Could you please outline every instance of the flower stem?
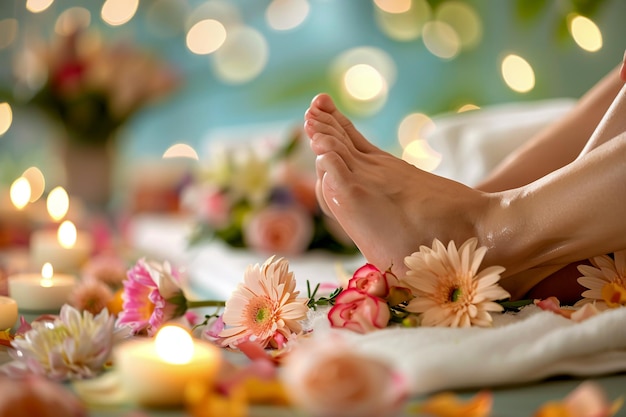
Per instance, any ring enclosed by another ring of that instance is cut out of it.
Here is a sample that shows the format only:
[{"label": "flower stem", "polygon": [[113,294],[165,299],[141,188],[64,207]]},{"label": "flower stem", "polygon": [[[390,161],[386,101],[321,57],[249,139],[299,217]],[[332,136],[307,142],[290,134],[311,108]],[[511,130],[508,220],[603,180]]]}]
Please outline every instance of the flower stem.
[{"label": "flower stem", "polygon": [[187,308],[189,309],[193,308],[206,307],[224,307],[226,303],[225,301],[210,300],[200,301],[187,300]]}]

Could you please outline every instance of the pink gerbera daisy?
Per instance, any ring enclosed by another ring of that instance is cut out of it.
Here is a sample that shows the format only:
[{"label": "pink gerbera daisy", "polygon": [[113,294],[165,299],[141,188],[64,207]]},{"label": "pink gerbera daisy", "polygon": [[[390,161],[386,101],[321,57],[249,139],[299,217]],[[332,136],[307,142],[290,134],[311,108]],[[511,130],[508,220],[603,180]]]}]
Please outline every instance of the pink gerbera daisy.
[{"label": "pink gerbera daisy", "polygon": [[504,267],[492,266],[477,272],[486,251],[486,247],[477,247],[478,240],[472,237],[457,249],[453,240],[447,248],[436,238],[433,243],[433,248],[422,246],[419,251],[405,258],[405,263],[409,270],[402,282],[411,289],[415,297],[407,306],[408,311],[422,314],[421,324],[425,326],[445,326],[450,327],[489,326],[492,322],[491,311],[503,311],[502,306],[494,301],[509,298],[510,294],[499,286],[498,282]]},{"label": "pink gerbera daisy", "polygon": [[127,272],[127,279],[123,282],[124,290],[122,297],[123,303],[123,309],[119,316],[118,324],[131,326],[134,334],[145,333],[149,336],[153,336],[164,322],[183,315],[187,309],[187,303],[181,288],[177,271],[173,270],[167,262],[160,264],[141,259]]},{"label": "pink gerbera daisy", "polygon": [[592,265],[579,265],[578,270],[583,276],[577,279],[580,284],[589,289],[582,293],[583,299],[578,304],[597,301],[604,301],[608,307],[615,307],[626,305],[626,250],[622,250],[614,253],[612,258],[607,255],[603,255],[594,257],[589,260]]},{"label": "pink gerbera daisy", "polygon": [[239,284],[226,304],[223,316],[225,327],[219,334],[224,346],[234,346],[240,341],[250,339],[255,340],[263,346],[280,347],[280,341],[289,339],[291,335],[299,333],[303,330],[300,321],[306,318],[308,310],[306,299],[298,298],[299,292],[295,290],[296,284],[293,273],[289,271],[288,261],[282,258],[276,259],[273,255],[262,265],[249,266],[244,275],[244,282]]}]

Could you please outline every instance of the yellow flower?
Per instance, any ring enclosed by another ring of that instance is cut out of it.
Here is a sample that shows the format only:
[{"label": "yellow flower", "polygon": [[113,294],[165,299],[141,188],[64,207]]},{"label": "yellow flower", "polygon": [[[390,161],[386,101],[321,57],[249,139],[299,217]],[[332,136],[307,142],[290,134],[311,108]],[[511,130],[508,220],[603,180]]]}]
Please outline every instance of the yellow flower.
[{"label": "yellow flower", "polygon": [[226,328],[219,333],[223,346],[235,346],[238,341],[249,339],[254,340],[263,346],[281,347],[281,341],[286,341],[294,334],[299,334],[302,330],[301,321],[307,317],[308,310],[306,298],[297,298],[299,292],[295,291],[296,283],[293,274],[289,269],[288,261],[283,258],[276,259],[273,255],[262,266],[258,264],[248,267],[244,275],[244,282],[238,285],[231,297],[226,303],[223,318]]},{"label": "yellow flower", "polygon": [[492,324],[491,311],[502,311],[503,307],[494,301],[509,298],[510,294],[497,284],[504,267],[492,266],[477,272],[486,252],[486,247],[477,247],[478,239],[472,238],[463,243],[457,250],[454,241],[450,242],[447,248],[435,238],[432,249],[422,245],[419,251],[405,258],[405,264],[409,269],[402,283],[411,289],[415,297],[407,306],[407,312],[422,313],[421,325],[426,326],[468,327],[473,325],[486,327]]},{"label": "yellow flower", "polygon": [[462,401],[453,393],[444,392],[433,396],[429,398],[423,403],[415,407],[416,412],[434,417],[456,417],[460,416],[467,417],[486,417],[490,415],[493,402],[493,396],[491,392],[486,391],[482,391],[466,401]]},{"label": "yellow flower", "polygon": [[595,301],[604,301],[608,307],[618,307],[626,304],[626,250],[614,252],[613,260],[610,256],[604,255],[598,256],[590,259],[592,266],[588,265],[579,265],[578,270],[583,276],[577,279],[580,284],[589,289],[582,293],[583,299],[579,303],[585,303]]}]

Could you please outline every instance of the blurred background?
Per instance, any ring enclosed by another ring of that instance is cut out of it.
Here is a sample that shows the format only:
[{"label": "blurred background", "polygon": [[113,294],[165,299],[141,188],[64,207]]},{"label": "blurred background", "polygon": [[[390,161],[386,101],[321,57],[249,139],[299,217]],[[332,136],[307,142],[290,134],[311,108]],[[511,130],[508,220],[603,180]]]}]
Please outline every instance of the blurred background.
[{"label": "blurred background", "polygon": [[[248,135],[252,137],[301,126],[304,111],[316,93],[330,92],[340,107],[374,143],[399,156],[424,136],[423,129],[438,115],[482,109],[504,103],[578,97],[619,63],[624,52],[626,2],[615,0],[373,0],[108,0],[104,1],[54,0],[18,0],[0,2],[0,184],[6,188],[30,167],[35,167],[46,180],[42,193],[71,180],[68,171],[77,169],[91,179],[87,188],[94,188],[97,174],[89,174],[100,162],[83,148],[113,154],[118,184],[113,193],[129,186],[135,177],[154,180],[164,171],[158,163],[169,148],[174,157],[182,153],[202,161],[213,141]],[[68,167],[67,158],[82,161],[82,167]],[[414,152],[430,152],[425,142]]]}]

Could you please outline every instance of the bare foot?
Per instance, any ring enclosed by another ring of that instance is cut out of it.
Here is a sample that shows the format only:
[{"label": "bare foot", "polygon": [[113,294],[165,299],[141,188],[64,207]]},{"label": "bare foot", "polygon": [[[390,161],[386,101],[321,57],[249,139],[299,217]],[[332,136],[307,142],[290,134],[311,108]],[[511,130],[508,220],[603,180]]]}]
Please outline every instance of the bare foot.
[{"label": "bare foot", "polygon": [[425,172],[378,148],[366,140],[346,117],[339,112],[328,95],[321,94],[315,97],[305,115],[305,129],[311,141],[311,148],[317,156],[316,165],[318,177],[318,196],[323,207],[334,216],[353,240],[367,260],[383,270],[391,266],[394,272],[401,275],[405,272],[404,258],[417,250],[422,243],[431,247],[433,239],[437,238],[443,242],[454,240],[459,244],[471,237],[478,237],[480,244],[489,246],[488,237],[479,222],[488,209],[491,201],[488,195],[456,182]]}]

